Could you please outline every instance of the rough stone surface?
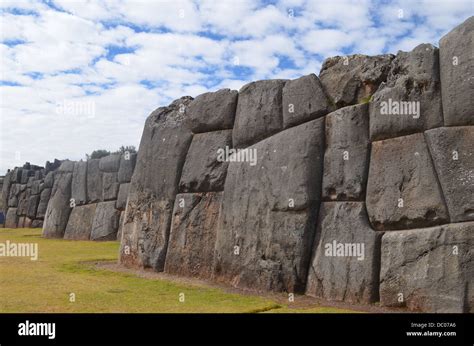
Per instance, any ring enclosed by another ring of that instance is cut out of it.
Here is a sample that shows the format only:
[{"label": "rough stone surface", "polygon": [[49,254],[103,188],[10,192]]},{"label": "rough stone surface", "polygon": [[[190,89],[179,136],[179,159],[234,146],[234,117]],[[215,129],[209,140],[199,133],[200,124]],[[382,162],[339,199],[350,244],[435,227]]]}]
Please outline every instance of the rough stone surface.
[{"label": "rough stone surface", "polygon": [[19,219],[17,213],[17,208],[9,208],[6,214],[5,223],[5,228],[16,228],[18,224]]},{"label": "rough stone surface", "polygon": [[31,226],[33,228],[42,228],[43,226],[43,220],[39,220],[37,219],[32,221]]},{"label": "rough stone surface", "polygon": [[222,197],[222,193],[200,193],[178,194],[176,198],[174,208],[168,248],[164,270],[169,273],[186,276],[202,278],[210,278],[212,273],[215,241],[218,224],[219,211]]},{"label": "rough stone surface", "polygon": [[449,213],[451,222],[469,221],[474,220],[474,126],[467,126],[463,127],[446,127],[429,130],[425,134],[426,139],[430,150],[447,206]]},{"label": "rough stone surface", "polygon": [[120,161],[120,165],[118,173],[118,182],[122,184],[123,183],[129,183],[131,180],[134,170],[135,167],[137,154],[135,153],[131,153],[128,155],[122,154],[121,157]]},{"label": "rough stone surface", "polygon": [[286,80],[265,80],[250,83],[242,87],[239,92],[233,134],[233,145],[236,147],[246,147],[282,130],[283,126],[282,103],[282,90],[285,84]]},{"label": "rough stone surface", "polygon": [[[429,44],[421,44],[409,52],[399,52],[393,61],[387,81],[381,85],[374,95],[370,105],[370,136],[372,140],[379,140],[411,134],[443,125],[439,70],[439,53],[437,48]],[[407,108],[408,102],[414,102],[413,105],[419,104],[419,112],[414,113],[417,107]]]},{"label": "rough stone surface", "polygon": [[119,188],[119,185],[117,177],[117,173],[103,173],[103,180],[102,184],[103,192],[103,196],[102,200],[105,201],[116,200]]},{"label": "rough stone surface", "polygon": [[326,200],[339,200],[343,201],[354,200],[364,201],[365,197],[369,160],[369,150],[370,146],[369,137],[369,116],[367,103],[362,105],[348,106],[329,114],[326,118],[326,149],[324,159],[323,192],[323,198]]},{"label": "rough stone surface", "polygon": [[44,187],[47,188],[52,188],[54,183],[54,172],[50,171],[52,172],[47,173],[44,180]]},{"label": "rough stone surface", "polygon": [[236,90],[222,89],[216,92],[210,92],[199,95],[189,104],[186,110],[186,122],[191,131],[195,133],[206,132],[218,130],[233,129],[238,93]]},{"label": "rough stone surface", "polygon": [[125,210],[126,206],[130,183],[125,183],[124,184],[120,184],[118,195],[116,203],[116,209],[121,210],[121,211]]},{"label": "rough stone surface", "polygon": [[76,205],[81,205],[86,204],[87,200],[87,162],[79,161],[80,162],[75,162],[74,167],[72,182],[72,189],[71,196],[74,200]]},{"label": "rough stone surface", "polygon": [[51,197],[48,204],[43,225],[43,237],[50,238],[62,238],[67,225],[67,223],[71,210],[70,204],[71,192],[72,173],[61,173],[55,175],[54,185],[51,193]]},{"label": "rough stone surface", "polygon": [[364,202],[327,202],[322,204],[320,209],[316,234],[316,238],[313,249],[313,256],[309,270],[306,294],[330,300],[346,301],[354,303],[372,303],[378,299],[378,292],[380,253],[380,245],[381,233],[371,229],[365,208]]},{"label": "rough stone surface", "polygon": [[168,242],[169,232],[172,210],[184,161],[192,139],[192,133],[184,125],[185,113],[179,111],[187,106],[193,98],[185,97],[175,101],[167,107],[158,108],[147,118],[138,153],[136,166],[131,182],[122,235],[120,263],[129,266],[151,267],[159,271],[163,270]]},{"label": "rough stone surface", "polygon": [[[433,312],[474,312],[474,288],[473,284],[474,272],[474,222],[467,222],[440,226],[424,229],[411,230],[385,233],[382,239],[382,251],[380,282],[380,294],[381,304],[387,306],[405,306],[414,311]],[[399,302],[400,294],[403,294],[403,301]]]},{"label": "rough stone surface", "polygon": [[97,204],[93,203],[95,204],[90,204],[81,206],[77,206],[72,209],[67,225],[64,235],[64,239],[77,240],[89,240],[91,234],[92,228],[92,224],[94,220]]},{"label": "rough stone surface", "polygon": [[334,108],[328,98],[318,77],[314,73],[294,80],[287,81],[284,86],[282,93],[283,125],[284,129],[304,122],[318,118],[327,114]]},{"label": "rough stone surface", "polygon": [[[252,167],[248,162],[233,162],[229,164],[223,199],[222,214],[217,233],[214,275],[216,280],[230,283],[235,286],[256,289],[295,292],[304,291],[316,219],[317,208],[319,203],[324,143],[324,119],[317,119],[286,130],[249,148],[257,150],[258,164]],[[235,255],[235,246],[238,246],[239,254]]]},{"label": "rough stone surface", "polygon": [[378,230],[391,230],[427,227],[448,222],[448,214],[439,184],[423,134],[415,134],[407,136],[372,143],[372,147],[367,190],[367,209],[372,226]]},{"label": "rough stone surface", "polygon": [[113,154],[106,156],[99,159],[99,169],[103,172],[114,173],[118,172],[120,166],[121,156],[120,154]]},{"label": "rough stone surface", "polygon": [[386,80],[390,68],[390,64],[394,56],[390,54],[386,55],[370,56],[356,54],[345,57],[339,56],[326,59],[323,64],[319,77],[328,95],[337,107],[343,107],[367,101],[374,92],[376,91],[380,84]]},{"label": "rough stone surface", "polygon": [[74,171],[74,167],[75,163],[74,161],[67,160],[63,160],[57,170],[57,172],[66,173],[71,173]]},{"label": "rough stone surface", "polygon": [[39,204],[37,208],[37,212],[36,217],[42,219],[45,217],[46,212],[48,204],[51,194],[51,188],[46,188],[41,192]]},{"label": "rough stone surface", "polygon": [[455,28],[442,38],[439,43],[440,49],[440,70],[444,119],[445,126],[451,126],[474,125],[474,99],[472,96],[473,91],[474,41],[474,16],[472,16],[463,23]]},{"label": "rough stone surface", "polygon": [[95,211],[95,215],[92,224],[92,229],[90,237],[91,240],[105,241],[108,240],[116,240],[119,223],[120,211],[115,209],[115,201],[110,201],[106,202],[102,202],[98,203]]},{"label": "rough stone surface", "polygon": [[98,202],[102,200],[103,193],[102,186],[102,173],[99,168],[100,159],[92,159],[88,160],[87,175],[87,199],[88,203],[93,203]]},{"label": "rough stone surface", "polygon": [[232,130],[224,130],[222,131],[216,131],[194,135],[191,145],[187,154],[179,185],[179,192],[200,192],[219,191],[223,190],[228,164],[228,162],[221,160],[225,158],[223,154],[220,158],[219,150],[232,149]]},{"label": "rough stone surface", "polygon": [[37,209],[40,199],[40,195],[33,195],[28,198],[27,211],[26,215],[30,218],[33,219],[36,217]]}]

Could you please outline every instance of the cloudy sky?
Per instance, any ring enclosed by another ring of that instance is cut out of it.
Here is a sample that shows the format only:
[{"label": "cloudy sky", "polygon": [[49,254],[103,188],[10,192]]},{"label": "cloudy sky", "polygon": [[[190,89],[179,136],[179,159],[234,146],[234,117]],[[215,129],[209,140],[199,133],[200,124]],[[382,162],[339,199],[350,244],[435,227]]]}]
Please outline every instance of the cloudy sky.
[{"label": "cloudy sky", "polygon": [[310,73],[318,74],[323,60],[329,56],[359,53],[368,54],[395,53],[399,50],[410,50],[420,43],[437,44],[440,37],[474,13],[473,1],[468,0],[424,1],[316,0],[248,1],[244,0],[174,1],[117,0],[113,1],[95,0],[10,1],[0,0],[0,175],[8,168],[28,162],[42,165],[53,158],[78,160],[95,149],[115,150],[121,145],[138,145],[146,116],[154,109],[184,95],[196,95],[221,88],[238,89],[249,81],[272,78],[294,78]]}]

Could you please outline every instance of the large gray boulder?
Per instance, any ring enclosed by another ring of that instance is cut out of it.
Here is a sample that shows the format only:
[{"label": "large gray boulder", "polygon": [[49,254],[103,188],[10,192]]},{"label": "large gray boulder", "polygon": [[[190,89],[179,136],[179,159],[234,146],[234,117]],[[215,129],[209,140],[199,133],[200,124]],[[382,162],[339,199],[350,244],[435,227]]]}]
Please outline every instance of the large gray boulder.
[{"label": "large gray boulder", "polygon": [[437,173],[449,213],[451,222],[457,222],[474,220],[474,126],[467,126],[463,127],[443,127],[426,131],[425,135]]},{"label": "large gray boulder", "polygon": [[73,173],[74,169],[75,162],[73,161],[67,160],[63,160],[65,161],[61,161],[61,163],[56,172],[63,173]]},{"label": "large gray boulder", "polygon": [[168,240],[172,210],[184,161],[192,139],[192,133],[184,124],[186,107],[193,98],[184,97],[175,101],[167,107],[161,107],[154,111],[147,119],[139,148],[135,170],[132,178],[124,220],[120,254],[120,262],[128,266],[151,267],[159,271],[163,270]]},{"label": "large gray boulder", "polygon": [[360,103],[367,102],[371,96],[378,88],[380,84],[386,80],[390,68],[390,64],[394,56],[390,54],[375,56],[357,55],[339,56],[328,58],[323,63],[319,77],[328,95],[337,107],[343,107]]},{"label": "large gray boulder", "polygon": [[440,51],[440,68],[444,122],[446,126],[451,126],[474,125],[474,99],[472,96],[473,91],[474,41],[474,16],[471,16],[464,22],[455,28],[442,38],[439,43]]},{"label": "large gray boulder", "polygon": [[313,249],[313,256],[309,270],[306,294],[330,300],[345,301],[356,303],[372,303],[378,299],[378,290],[380,263],[380,242],[382,234],[371,229],[367,216],[364,202],[327,202],[322,204],[320,209],[316,234],[316,238]]},{"label": "large gray boulder", "polygon": [[79,161],[74,164],[74,167],[71,190],[72,188],[71,197],[74,201],[76,205],[82,205],[87,203],[87,167],[88,163],[83,161]]},{"label": "large gray boulder", "polygon": [[119,189],[120,184],[118,182],[117,173],[103,173],[103,179],[102,183],[103,195],[102,200],[105,201],[116,200]]},{"label": "large gray boulder", "polygon": [[239,92],[233,135],[233,143],[234,147],[246,147],[253,144],[282,130],[283,126],[282,103],[282,90],[285,84],[286,80],[264,80],[250,83],[242,87]]},{"label": "large gray boulder", "polygon": [[414,311],[447,313],[445,312],[474,312],[474,288],[473,284],[474,272],[474,222],[451,224],[429,228],[385,233],[382,239],[380,285],[380,301],[383,306],[402,306]]},{"label": "large gray boulder", "polygon": [[114,173],[118,172],[120,166],[121,156],[120,154],[113,154],[106,156],[99,159],[99,169],[103,172]]},{"label": "large gray boulder", "polygon": [[88,166],[87,167],[87,203],[95,203],[101,201],[103,197],[102,182],[102,173],[99,168],[100,159],[92,159],[87,161]]},{"label": "large gray boulder", "polygon": [[119,171],[118,172],[118,182],[122,184],[125,183],[129,183],[131,180],[134,170],[135,167],[137,154],[135,153],[125,153],[121,155]]},{"label": "large gray boulder", "polygon": [[54,183],[54,172],[51,171],[46,174],[44,181],[44,187],[47,188],[52,188]]},{"label": "large gray boulder", "polygon": [[342,201],[355,200],[363,201],[365,197],[369,160],[369,150],[370,146],[369,137],[369,117],[367,104],[361,104],[342,108],[330,114],[326,117],[326,149],[324,159],[323,192],[323,198],[326,200],[338,200]]},{"label": "large gray boulder", "polygon": [[421,44],[409,52],[399,52],[393,61],[387,82],[382,84],[374,95],[370,105],[370,136],[372,140],[379,140],[411,134],[443,125],[439,70],[439,49],[429,44]]},{"label": "large gray boulder", "polygon": [[55,176],[54,185],[51,193],[51,197],[48,204],[43,225],[43,237],[48,238],[62,238],[64,234],[71,210],[70,200],[71,198],[71,191],[72,173],[57,173]]},{"label": "large gray boulder", "polygon": [[370,166],[369,171],[366,202],[368,214],[373,227],[378,230],[395,230],[426,227],[449,222],[448,214],[443,197],[427,146],[422,133],[372,143]]},{"label": "large gray boulder", "polygon": [[8,203],[10,191],[10,189],[12,185],[12,173],[10,170],[5,176],[3,180],[2,188],[1,193],[1,197],[2,203],[1,201],[2,206],[2,210],[6,213],[6,212],[8,208]]},{"label": "large gray boulder", "polygon": [[92,224],[92,228],[90,236],[90,239],[99,241],[116,240],[119,223],[120,211],[115,209],[115,201],[109,201],[107,202],[102,202],[98,203],[96,208],[95,213]]},{"label": "large gray boulder", "polygon": [[44,185],[42,182],[42,180],[34,180],[31,187],[31,194],[34,195],[39,195],[41,192]]},{"label": "large gray boulder", "polygon": [[77,206],[72,209],[67,225],[64,235],[64,239],[77,240],[89,240],[91,235],[92,227],[92,223],[93,223],[97,205],[95,202],[94,204],[90,204],[81,206]]},{"label": "large gray boulder", "polygon": [[300,292],[304,291],[320,195],[324,141],[324,119],[317,119],[283,131],[248,148],[256,151],[258,158],[257,165],[251,165],[247,162],[230,162],[224,190],[222,212],[217,233],[214,278],[219,281],[230,283],[235,286],[261,290]]},{"label": "large gray boulder", "polygon": [[233,129],[238,94],[237,90],[223,89],[215,92],[210,92],[199,95],[189,104],[186,110],[186,122],[191,131],[194,133],[208,132],[218,130]]},{"label": "large gray boulder", "polygon": [[116,209],[123,211],[125,210],[127,202],[128,195],[129,191],[130,183],[123,183],[125,184],[120,184],[118,195],[116,203]]},{"label": "large gray boulder", "polygon": [[40,195],[31,195],[28,199],[26,217],[27,215],[30,219],[34,219],[36,217],[37,209],[40,199]]},{"label": "large gray boulder", "polygon": [[334,109],[324,90],[320,81],[315,74],[310,74],[294,80],[287,81],[284,86],[282,93],[283,125],[284,129],[304,122],[318,118],[325,115]]},{"label": "large gray boulder", "polygon": [[195,134],[188,152],[186,158],[179,185],[179,192],[200,192],[223,191],[228,164],[225,155],[226,150],[232,148],[232,130],[224,130],[222,131],[215,131],[207,133]]},{"label": "large gray boulder", "polygon": [[9,208],[7,211],[5,219],[5,228],[17,228],[19,220],[19,218],[17,214],[17,208]]},{"label": "large gray boulder", "polygon": [[164,271],[168,273],[186,276],[202,278],[210,278],[212,273],[215,241],[218,224],[219,213],[222,197],[222,193],[212,193],[196,193],[178,194],[175,201],[169,241]]},{"label": "large gray boulder", "polygon": [[39,205],[38,203],[36,218],[43,219],[44,219],[46,212],[48,204],[51,194],[51,188],[45,188],[41,193],[40,198]]}]

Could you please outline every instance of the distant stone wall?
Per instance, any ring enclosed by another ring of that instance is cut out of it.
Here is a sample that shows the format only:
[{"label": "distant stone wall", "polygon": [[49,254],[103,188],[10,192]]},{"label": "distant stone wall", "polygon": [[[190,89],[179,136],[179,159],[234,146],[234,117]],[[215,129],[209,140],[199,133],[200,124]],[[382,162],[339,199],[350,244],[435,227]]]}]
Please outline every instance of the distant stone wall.
[{"label": "distant stone wall", "polygon": [[9,228],[26,227],[43,227],[43,237],[82,240],[116,240],[120,226],[120,220],[125,208],[129,183],[133,174],[136,158],[136,153],[127,153],[121,154],[114,154],[98,159],[91,159],[87,161],[61,161],[57,160],[53,163],[47,163],[45,168],[26,164],[21,168],[16,168],[6,174],[2,191],[2,202],[7,206],[5,227]]},{"label": "distant stone wall", "polygon": [[[294,80],[268,80],[246,84],[239,92],[226,89],[201,95],[193,99],[184,97],[154,111],[146,121],[124,218],[120,260],[126,266],[147,267],[175,274],[209,279],[248,289],[296,292],[327,299],[359,303],[380,302],[383,306],[403,307],[416,311],[474,312],[474,124],[472,84],[474,18],[470,18],[442,39],[439,48],[424,43],[411,51],[372,57],[361,55],[330,58],[324,62],[319,78],[313,74]],[[228,156],[235,149],[246,149]]]}]

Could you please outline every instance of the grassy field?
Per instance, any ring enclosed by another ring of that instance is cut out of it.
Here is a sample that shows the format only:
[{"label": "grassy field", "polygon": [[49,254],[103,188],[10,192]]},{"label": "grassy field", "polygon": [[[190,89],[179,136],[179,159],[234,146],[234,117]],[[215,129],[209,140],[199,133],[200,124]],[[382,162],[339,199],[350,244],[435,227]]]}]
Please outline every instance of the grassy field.
[{"label": "grassy field", "polygon": [[[257,296],[228,293],[221,289],[203,285],[184,284],[169,280],[140,278],[136,275],[100,269],[94,265],[94,261],[117,261],[119,242],[109,242],[75,241],[42,239],[40,229],[0,229],[0,243],[4,243],[8,240],[15,243],[37,243],[39,255],[37,260],[33,261],[25,257],[0,257],[0,312],[161,312],[165,313],[198,312],[210,313],[217,312],[331,312],[356,312],[330,307],[313,307],[306,309],[292,309],[286,305],[279,304],[271,299]],[[75,302],[70,301],[71,293],[75,294]],[[184,302],[180,302],[179,297],[184,292]]]}]

